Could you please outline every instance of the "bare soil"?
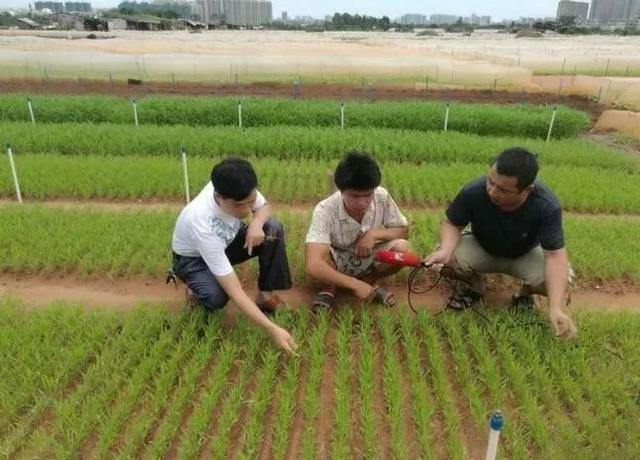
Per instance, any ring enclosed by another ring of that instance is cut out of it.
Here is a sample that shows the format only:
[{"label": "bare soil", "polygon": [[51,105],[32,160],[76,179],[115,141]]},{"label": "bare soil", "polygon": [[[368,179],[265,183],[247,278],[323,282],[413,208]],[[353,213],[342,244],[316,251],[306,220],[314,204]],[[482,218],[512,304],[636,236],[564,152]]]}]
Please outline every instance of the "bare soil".
[{"label": "bare soil", "polygon": [[295,95],[301,99],[372,100],[427,100],[475,103],[509,104],[524,103],[537,105],[562,104],[590,113],[594,123],[605,109],[604,105],[596,103],[589,97],[571,94],[560,94],[549,92],[537,92],[493,90],[483,90],[452,88],[447,89],[435,88],[415,88],[394,86],[302,83],[297,94],[293,84],[273,82],[239,83],[178,82],[175,86],[172,82],[150,81],[140,85],[119,81],[110,82],[101,80],[77,79],[64,79],[43,81],[39,79],[0,79],[0,89],[6,93],[52,94],[71,95],[92,95],[99,94],[128,97],[138,97],[155,94],[200,96],[247,96],[287,98]]},{"label": "bare soil", "polygon": [[[172,312],[185,308],[185,287],[180,282],[176,287],[172,284],[166,285],[163,279],[155,278],[134,277],[110,279],[105,277],[84,279],[77,275],[48,276],[23,274],[0,274],[0,296],[9,296],[20,299],[33,308],[42,308],[56,301],[60,301],[76,304],[88,309],[105,308],[125,311],[142,304],[165,304]],[[572,290],[573,308],[591,309],[640,311],[640,285],[632,280],[619,279],[617,280],[587,280]],[[505,280],[503,285],[498,277],[490,277],[484,303],[498,306],[507,304],[511,295],[516,287],[515,283]],[[412,303],[416,309],[424,309],[436,313],[444,307],[449,292],[443,286],[425,295],[412,295]],[[288,306],[293,309],[302,308],[310,304],[313,293],[312,288],[297,286],[290,290],[279,293]],[[386,286],[396,295],[400,304],[406,303],[407,295],[405,284],[390,284]],[[341,292],[338,297],[338,305],[353,305],[359,303],[356,298],[345,292]],[[253,294],[258,292],[255,282],[249,282],[247,290]]]},{"label": "bare soil", "polygon": [[605,110],[599,118],[592,131],[598,133],[617,131],[640,141],[640,113],[631,111],[611,110]]}]

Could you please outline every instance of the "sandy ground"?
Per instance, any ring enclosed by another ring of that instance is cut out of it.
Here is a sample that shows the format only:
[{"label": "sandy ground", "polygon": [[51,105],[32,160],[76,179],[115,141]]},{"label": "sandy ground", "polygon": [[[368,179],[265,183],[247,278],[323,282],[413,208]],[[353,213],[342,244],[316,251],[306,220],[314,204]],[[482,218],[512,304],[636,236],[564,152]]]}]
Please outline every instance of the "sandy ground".
[{"label": "sandy ground", "polygon": [[640,139],[640,113],[628,111],[606,110],[600,117],[593,130],[596,132],[602,132],[617,131],[636,139]]}]

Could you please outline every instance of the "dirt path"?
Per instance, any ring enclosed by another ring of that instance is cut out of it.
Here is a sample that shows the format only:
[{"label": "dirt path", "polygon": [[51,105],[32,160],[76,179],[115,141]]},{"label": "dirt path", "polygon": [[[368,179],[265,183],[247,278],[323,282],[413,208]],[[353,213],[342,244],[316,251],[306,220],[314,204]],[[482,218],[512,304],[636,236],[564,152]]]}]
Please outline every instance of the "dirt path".
[{"label": "dirt path", "polygon": [[619,135],[616,131],[598,132],[595,129],[590,132],[583,134],[581,137],[592,141],[600,143],[612,148],[621,150],[628,154],[628,155],[640,158],[640,139],[636,140],[631,137],[624,137]]},{"label": "dirt path", "polygon": [[617,131],[638,141],[640,141],[640,113],[631,111],[611,110],[606,110],[601,114],[592,131],[595,133],[605,133],[613,131]]},{"label": "dirt path", "polygon": [[[155,305],[163,304],[175,311],[184,307],[184,285],[180,284],[176,287],[164,284],[164,280],[136,277],[112,279],[106,278],[96,278],[84,280],[74,275],[55,277],[31,275],[0,274],[0,296],[9,296],[19,299],[36,308],[45,306],[55,301],[62,301],[68,303],[76,303],[84,308],[107,308],[124,311],[143,303]],[[640,286],[621,280],[598,284],[592,281],[573,290],[573,308],[613,310],[627,310],[640,311]],[[429,294],[411,297],[416,308],[439,312],[446,301],[447,293],[443,288]],[[281,297],[293,308],[309,305],[313,292],[308,288],[299,286],[282,293]],[[494,283],[490,283],[485,302],[491,305],[502,305],[507,303],[514,287],[509,285],[499,290]],[[400,303],[406,303],[406,287],[402,285],[388,286],[396,295]],[[344,304],[357,302],[355,298],[345,293],[337,299]],[[249,291],[256,293],[256,286],[251,285]]]},{"label": "dirt path", "polygon": [[[533,92],[528,93],[503,91],[456,89],[431,89],[391,86],[369,86],[338,84],[302,84],[299,90],[299,99],[375,100],[434,100],[476,103],[510,104],[523,103],[542,105],[560,103],[589,113],[595,123],[606,107],[584,96],[572,95],[559,95],[555,93]],[[150,81],[140,85],[132,85],[122,81],[91,80],[87,79],[49,80],[45,83],[40,79],[0,79],[0,87],[4,93],[57,94],[75,95],[100,94],[131,97],[155,94],[221,96],[250,96],[286,98],[294,96],[294,85],[273,82],[255,83],[233,83],[179,82],[175,85],[170,82]]]},{"label": "dirt path", "polygon": [[[178,201],[161,201],[153,199],[133,200],[129,201],[121,200],[93,199],[83,201],[66,198],[54,199],[43,201],[24,201],[27,206],[41,206],[52,208],[70,210],[97,210],[111,212],[130,212],[173,211],[177,213],[184,207],[184,202]],[[275,210],[290,213],[311,213],[317,201],[289,203],[270,201]],[[602,219],[611,218],[640,219],[640,214],[612,214],[565,211],[565,215],[578,216],[585,218]],[[444,207],[431,204],[418,205],[414,203],[410,205],[402,204],[402,210],[412,213],[423,212],[443,212]],[[7,198],[0,198],[0,207],[15,205],[17,201]]]}]

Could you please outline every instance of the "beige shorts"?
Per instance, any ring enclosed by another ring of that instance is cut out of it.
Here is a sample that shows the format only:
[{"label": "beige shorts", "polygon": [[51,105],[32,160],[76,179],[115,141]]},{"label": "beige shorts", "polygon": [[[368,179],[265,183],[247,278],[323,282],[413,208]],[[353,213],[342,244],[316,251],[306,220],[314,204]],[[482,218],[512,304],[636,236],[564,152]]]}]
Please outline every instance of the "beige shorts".
[{"label": "beige shorts", "polygon": [[[495,273],[506,274],[523,281],[527,285],[535,287],[545,284],[545,257],[543,249],[538,245],[530,251],[522,256],[514,259],[498,257],[489,254],[478,242],[472,233],[464,233],[455,251],[452,267],[455,272],[465,277],[482,274]],[[574,275],[573,271],[569,265],[569,283],[572,283]],[[479,286],[470,286],[477,289]]]},{"label": "beige shorts", "polygon": [[349,276],[356,278],[362,278],[370,275],[384,266],[384,265],[375,261],[374,256],[375,252],[381,250],[388,250],[401,243],[406,243],[407,240],[398,239],[380,243],[374,246],[372,255],[364,258],[358,257],[355,253],[355,247],[344,250],[331,247],[331,255],[338,271]]}]

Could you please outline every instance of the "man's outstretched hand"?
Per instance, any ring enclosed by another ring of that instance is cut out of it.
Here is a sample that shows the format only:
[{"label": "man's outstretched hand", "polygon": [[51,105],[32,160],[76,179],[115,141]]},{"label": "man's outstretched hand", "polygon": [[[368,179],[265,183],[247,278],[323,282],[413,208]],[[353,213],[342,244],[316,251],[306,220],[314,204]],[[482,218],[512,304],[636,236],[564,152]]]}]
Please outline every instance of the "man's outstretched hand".
[{"label": "man's outstretched hand", "polygon": [[285,351],[291,355],[297,356],[296,350],[299,348],[292,336],[284,329],[280,327],[276,326],[270,333],[270,335],[277,347]]}]

